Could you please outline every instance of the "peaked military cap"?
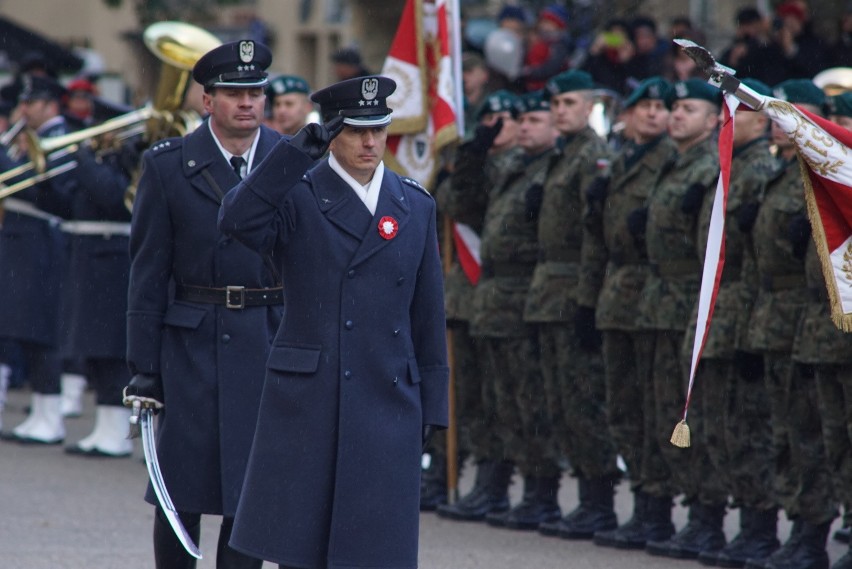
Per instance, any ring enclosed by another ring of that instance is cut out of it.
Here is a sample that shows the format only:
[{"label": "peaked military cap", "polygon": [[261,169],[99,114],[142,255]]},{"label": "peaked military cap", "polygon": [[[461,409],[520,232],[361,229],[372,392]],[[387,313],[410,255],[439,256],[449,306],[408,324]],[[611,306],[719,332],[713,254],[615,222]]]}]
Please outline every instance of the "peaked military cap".
[{"label": "peaked military cap", "polygon": [[303,77],[292,75],[282,75],[270,80],[268,88],[268,95],[271,96],[293,93],[310,94],[310,88],[308,83]]},{"label": "peaked military cap", "polygon": [[550,111],[549,97],[545,97],[545,90],[539,90],[537,91],[525,93],[519,96],[520,108],[521,114],[525,113],[539,111]]},{"label": "peaked military cap", "polygon": [[268,82],[266,70],[271,63],[272,57],[270,50],[263,44],[250,40],[241,40],[224,44],[209,51],[196,62],[192,72],[194,79],[206,88],[221,87],[264,87]]},{"label": "peaked military cap", "polygon": [[808,104],[821,107],[825,104],[825,93],[809,79],[791,79],[782,82],[775,86],[773,93],[776,98],[792,103]]},{"label": "peaked military cap", "polygon": [[847,117],[852,117],[852,91],[843,93],[828,97],[827,96],[826,105],[829,115],[835,115]]},{"label": "peaked military cap", "polygon": [[672,87],[670,83],[665,79],[658,76],[654,76],[646,79],[639,84],[625,101],[624,108],[630,108],[642,100],[666,100]]},{"label": "peaked military cap", "polygon": [[488,95],[488,96],[478,109],[476,116],[477,120],[481,120],[483,116],[492,113],[497,113],[507,111],[511,113],[513,117],[517,118],[521,111],[518,97],[514,94],[505,90],[498,90]]},{"label": "peaked military cap", "polygon": [[544,96],[549,100],[550,97],[564,93],[581,90],[592,90],[597,88],[590,74],[584,71],[578,70],[570,70],[561,73],[549,79],[546,85]]},{"label": "peaked military cap", "polygon": [[64,87],[57,81],[49,77],[37,75],[24,75],[22,79],[23,87],[18,99],[21,101],[44,100],[60,100],[65,95],[66,91]]},{"label": "peaked military cap", "polygon": [[388,77],[378,76],[358,77],[342,81],[315,92],[311,96],[311,100],[320,105],[320,112],[325,122],[338,115],[344,116],[344,124],[355,126],[387,126],[391,121],[392,109],[387,107],[387,99],[396,89],[396,82]]},{"label": "peaked military cap", "polygon": [[673,86],[666,101],[667,106],[671,108],[675,101],[685,99],[698,99],[707,101],[721,106],[722,98],[722,94],[720,90],[703,80],[695,78],[685,80],[676,82]]}]

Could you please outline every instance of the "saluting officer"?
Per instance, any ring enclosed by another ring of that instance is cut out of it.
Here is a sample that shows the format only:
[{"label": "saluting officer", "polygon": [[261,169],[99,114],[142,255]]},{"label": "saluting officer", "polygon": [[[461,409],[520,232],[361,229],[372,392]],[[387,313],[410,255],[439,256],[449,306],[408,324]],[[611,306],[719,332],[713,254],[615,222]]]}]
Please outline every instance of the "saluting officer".
[{"label": "saluting officer", "polygon": [[291,75],[283,75],[271,80],[267,88],[267,96],[270,100],[271,116],[270,127],[283,134],[290,135],[296,134],[301,128],[307,124],[309,115],[313,111],[313,106],[309,98],[310,90],[308,82],[302,77]]},{"label": "saluting officer", "polygon": [[[385,104],[396,85],[389,77],[371,76],[344,81],[314,93],[311,99],[320,104],[324,124],[309,124],[289,142],[282,141],[250,177],[227,195],[220,212],[220,228],[262,254],[274,256],[282,266],[288,306],[271,351],[255,437],[231,542],[235,548],[288,567],[413,567],[417,565],[421,449],[435,428],[447,426],[448,375],[442,273],[438,250],[435,201],[418,184],[385,168],[382,162],[391,110]],[[306,171],[329,148],[328,158]]]},{"label": "saluting officer", "polygon": [[[131,261],[127,323],[127,358],[132,378],[124,393],[126,406],[136,401],[161,409],[157,450],[165,484],[185,526],[198,544],[201,514],[224,515],[217,551],[217,567],[261,567],[261,562],[227,547],[255,425],[269,347],[283,313],[283,295],[277,268],[266,258],[219,232],[216,226],[219,206],[226,192],[259,163],[281,136],[261,125],[271,53],[263,44],[247,40],[223,44],[204,55],[193,68],[193,78],[204,86],[203,103],[210,118],[189,136],[162,140],[146,152],[134,207],[130,244]],[[154,525],[155,562],[158,568],[188,567],[193,561],[180,545],[158,505]],[[156,505],[156,498],[150,486],[145,500]]]}]

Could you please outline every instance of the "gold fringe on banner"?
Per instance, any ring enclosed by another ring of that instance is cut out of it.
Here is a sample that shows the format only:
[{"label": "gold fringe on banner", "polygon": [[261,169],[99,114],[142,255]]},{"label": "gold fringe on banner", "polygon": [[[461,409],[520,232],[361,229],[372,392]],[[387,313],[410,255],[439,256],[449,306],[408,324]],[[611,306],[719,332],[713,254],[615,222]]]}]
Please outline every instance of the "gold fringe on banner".
[{"label": "gold fringe on banner", "polygon": [[682,448],[688,448],[691,444],[691,436],[689,427],[685,420],[681,420],[675,427],[670,440],[673,445]]},{"label": "gold fringe on banner", "polygon": [[[837,328],[845,332],[852,332],[852,314],[845,314],[843,311],[839,292],[837,288],[837,277],[834,273],[834,268],[830,257],[831,253],[828,248],[825,232],[819,212],[810,176],[810,168],[806,158],[801,152],[797,152],[805,197],[807,213],[811,223],[813,237],[820,261],[829,298],[832,319]],[[852,250],[846,253],[852,262]]]}]

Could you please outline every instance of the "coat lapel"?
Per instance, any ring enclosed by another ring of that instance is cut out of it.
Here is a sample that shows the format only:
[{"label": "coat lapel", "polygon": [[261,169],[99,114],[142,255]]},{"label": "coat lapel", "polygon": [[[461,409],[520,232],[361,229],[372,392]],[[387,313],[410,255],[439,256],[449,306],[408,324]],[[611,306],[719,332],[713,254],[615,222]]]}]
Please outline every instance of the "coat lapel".
[{"label": "coat lapel", "polygon": [[308,174],[320,209],[331,223],[359,241],[363,238],[366,228],[370,221],[371,217],[369,212],[354,192],[331,168],[325,159]]},{"label": "coat lapel", "polygon": [[[406,200],[405,191],[399,177],[386,168],[375,213],[367,229],[360,246],[352,261],[353,266],[363,262],[389,244],[404,232],[410,216],[410,207]],[[386,239],[381,236],[379,230],[379,221],[386,216],[392,217],[398,224],[397,236],[391,239]]]},{"label": "coat lapel", "polygon": [[[213,200],[217,203],[221,202],[220,190],[223,195],[238,184],[240,180],[222,154],[213,138],[206,121],[202,125],[186,138],[183,145],[182,167],[185,175],[192,186],[202,194]],[[201,172],[206,169],[220,188],[215,188]],[[257,154],[259,155],[264,137],[262,133],[258,146]],[[265,153],[270,150],[265,147]]]}]

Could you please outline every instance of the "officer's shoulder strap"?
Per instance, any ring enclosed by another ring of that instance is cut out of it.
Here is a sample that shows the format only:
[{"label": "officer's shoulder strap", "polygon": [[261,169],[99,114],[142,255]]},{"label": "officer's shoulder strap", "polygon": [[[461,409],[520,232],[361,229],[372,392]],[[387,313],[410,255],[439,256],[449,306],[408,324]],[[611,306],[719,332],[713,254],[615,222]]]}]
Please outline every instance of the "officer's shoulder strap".
[{"label": "officer's shoulder strap", "polygon": [[149,149],[150,152],[155,155],[161,154],[179,149],[182,147],[183,139],[182,137],[174,137],[156,141]]},{"label": "officer's shoulder strap", "polygon": [[424,187],[418,182],[412,178],[405,176],[399,176],[402,182],[419,190],[431,197],[431,195],[425,187]]}]

